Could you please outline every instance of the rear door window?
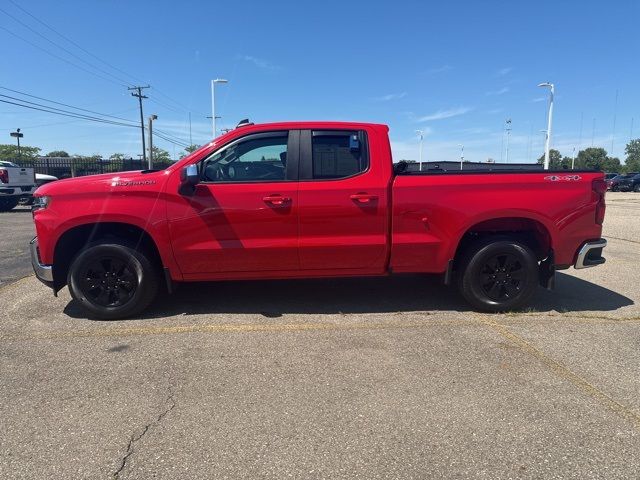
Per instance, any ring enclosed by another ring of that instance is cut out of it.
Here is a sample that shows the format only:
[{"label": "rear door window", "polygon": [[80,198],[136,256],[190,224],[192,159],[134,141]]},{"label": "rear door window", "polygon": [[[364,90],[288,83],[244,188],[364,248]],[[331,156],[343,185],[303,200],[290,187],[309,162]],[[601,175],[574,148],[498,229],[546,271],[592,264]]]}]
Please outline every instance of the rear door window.
[{"label": "rear door window", "polygon": [[311,136],[312,170],[313,179],[338,179],[350,177],[366,171],[369,165],[364,132],[352,131],[313,131]]}]

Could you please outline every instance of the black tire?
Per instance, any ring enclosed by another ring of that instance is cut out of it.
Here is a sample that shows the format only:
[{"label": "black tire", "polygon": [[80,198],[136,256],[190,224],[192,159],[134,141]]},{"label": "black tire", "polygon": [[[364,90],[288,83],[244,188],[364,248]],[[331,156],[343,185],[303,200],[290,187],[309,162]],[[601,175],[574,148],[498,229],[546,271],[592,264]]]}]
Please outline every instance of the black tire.
[{"label": "black tire", "polygon": [[633,189],[634,192],[640,192],[640,183],[639,183],[635,185]]},{"label": "black tire", "polygon": [[481,241],[472,246],[463,255],[459,265],[457,278],[459,289],[462,295],[474,309],[486,312],[501,312],[521,309],[529,304],[539,285],[539,265],[535,254],[529,247],[515,240],[502,237]]},{"label": "black tire", "polygon": [[4,212],[12,210],[12,209],[18,205],[19,197],[9,196],[11,197],[0,197],[0,212]]},{"label": "black tire", "polygon": [[613,192],[617,192],[619,191],[619,187],[616,185],[615,185],[611,187],[611,191]]},{"label": "black tire", "polygon": [[159,273],[148,255],[126,244],[109,240],[103,243],[94,244],[79,253],[72,262],[68,273],[67,282],[72,298],[92,317],[107,320],[128,318],[142,312],[154,299],[158,291]]}]

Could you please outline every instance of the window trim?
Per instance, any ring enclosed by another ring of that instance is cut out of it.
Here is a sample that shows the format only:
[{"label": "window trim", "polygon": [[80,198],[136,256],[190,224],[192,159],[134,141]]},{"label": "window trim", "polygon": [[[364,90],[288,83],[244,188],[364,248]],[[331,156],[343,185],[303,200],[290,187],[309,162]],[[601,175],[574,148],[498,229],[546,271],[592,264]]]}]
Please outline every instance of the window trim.
[{"label": "window trim", "polygon": [[[298,181],[298,177],[300,146],[300,130],[276,130],[272,131],[268,131],[252,133],[238,138],[222,146],[197,162],[200,180],[200,184],[236,185],[243,184],[270,183],[289,183]],[[213,181],[204,179],[203,175],[205,162],[225,149],[230,148],[242,142],[264,138],[279,137],[283,137],[287,136],[287,163],[285,171],[285,178],[281,180],[257,180],[235,181]]]},{"label": "window trim", "polygon": [[[299,178],[299,182],[321,182],[342,181],[351,179],[370,172],[371,168],[371,162],[369,145],[367,131],[363,129],[358,129],[320,128],[318,129],[307,129],[300,132]],[[348,176],[336,178],[324,178],[326,179],[313,178],[313,148],[312,141],[314,136],[349,135],[358,133],[361,144],[361,153],[366,156],[367,164],[367,169]]]}]

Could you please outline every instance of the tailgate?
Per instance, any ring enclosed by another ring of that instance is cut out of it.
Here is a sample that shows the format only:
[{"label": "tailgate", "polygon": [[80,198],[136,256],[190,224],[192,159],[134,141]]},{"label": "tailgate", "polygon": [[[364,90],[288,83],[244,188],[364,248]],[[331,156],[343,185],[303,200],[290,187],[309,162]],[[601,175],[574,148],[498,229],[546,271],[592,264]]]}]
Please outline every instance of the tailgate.
[{"label": "tailgate", "polygon": [[33,168],[5,167],[0,167],[1,168],[8,171],[8,186],[31,186],[35,184],[35,177]]}]

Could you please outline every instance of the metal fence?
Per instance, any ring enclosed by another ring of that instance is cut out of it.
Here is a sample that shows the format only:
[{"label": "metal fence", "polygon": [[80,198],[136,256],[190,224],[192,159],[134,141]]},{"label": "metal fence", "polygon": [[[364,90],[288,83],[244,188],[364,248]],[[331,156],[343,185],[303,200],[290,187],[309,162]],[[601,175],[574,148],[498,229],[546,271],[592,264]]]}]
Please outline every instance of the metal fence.
[{"label": "metal fence", "polygon": [[[17,162],[21,167],[32,167],[38,173],[56,176],[61,179],[73,177],[107,173],[127,171],[143,170],[147,168],[147,163],[140,159],[109,159],[93,158],[71,157],[39,157],[35,159],[27,159]],[[154,162],[154,168],[165,168],[172,162]]]}]

